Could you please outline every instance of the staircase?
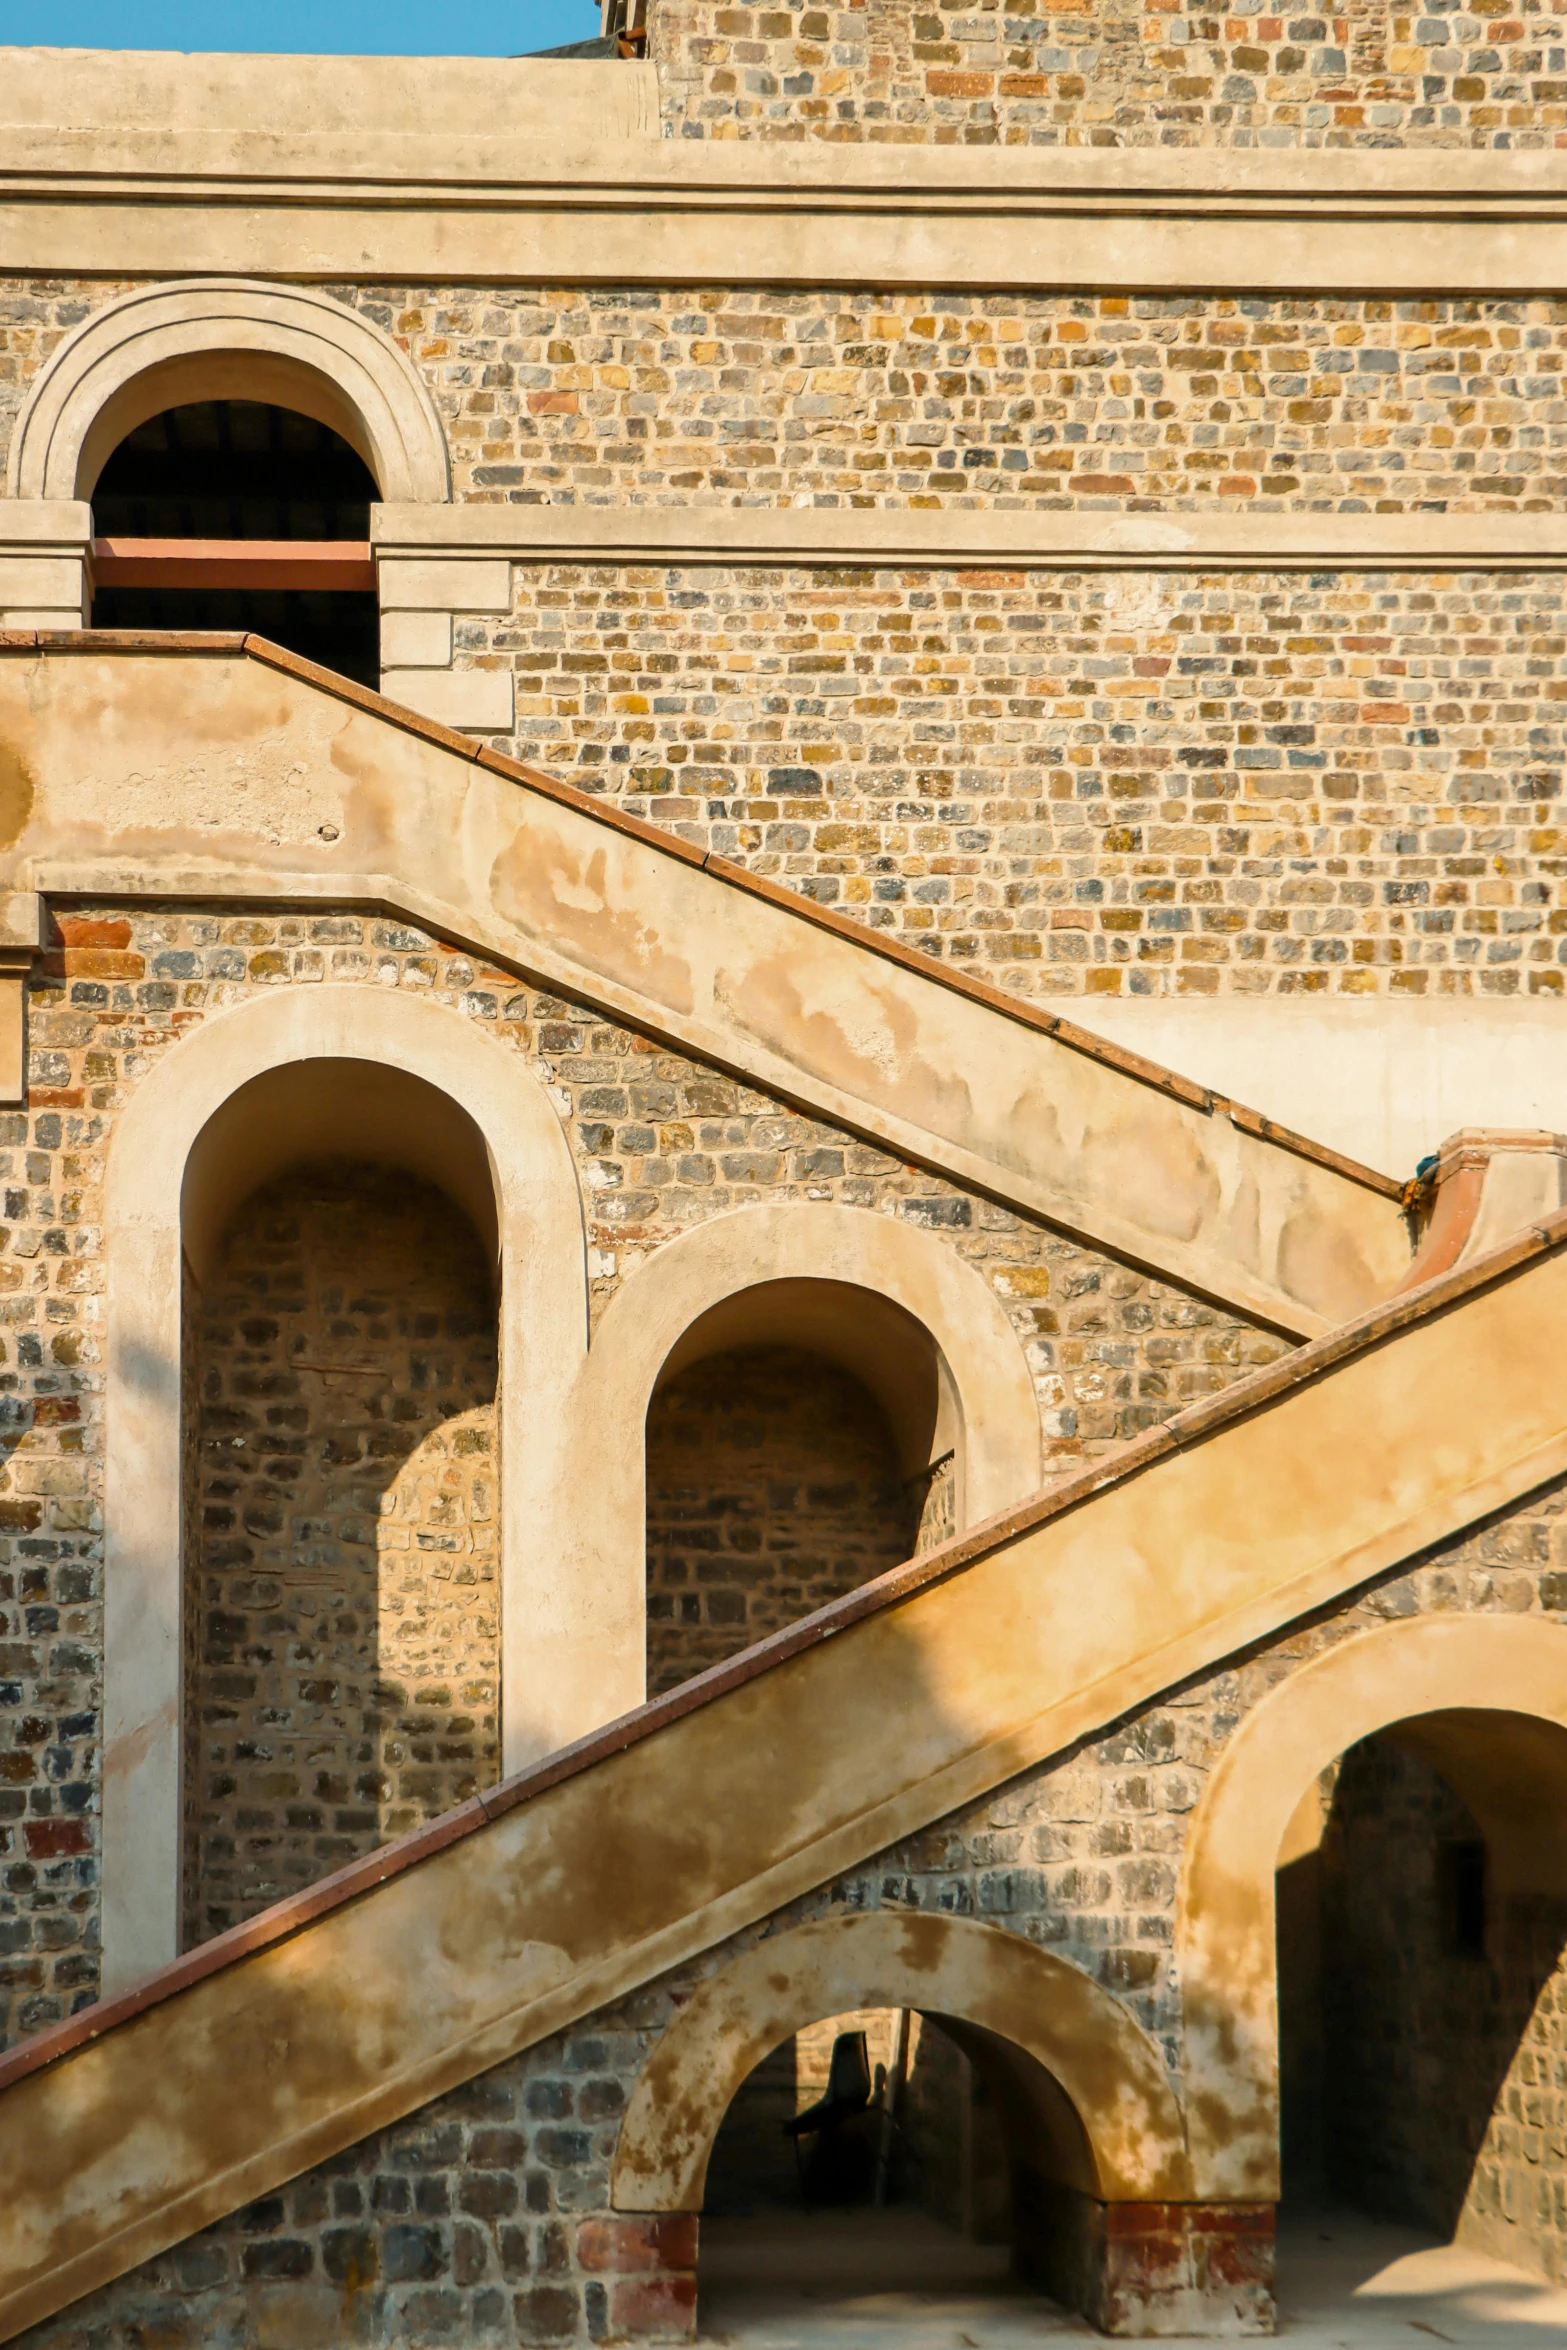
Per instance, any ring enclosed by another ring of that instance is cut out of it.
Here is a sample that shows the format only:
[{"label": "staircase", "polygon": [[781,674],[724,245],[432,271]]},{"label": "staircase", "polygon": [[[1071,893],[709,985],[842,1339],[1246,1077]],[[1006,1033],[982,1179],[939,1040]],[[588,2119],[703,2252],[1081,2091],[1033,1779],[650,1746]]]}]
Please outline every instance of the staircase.
[{"label": "staircase", "polygon": [[[1567,1314],[1567,1215],[1528,1228],[1499,1251],[1389,1303],[1041,1493],[1016,1512],[910,1564],[201,1949],[121,1997],[76,2016],[0,2059],[0,2338],[10,2339],[185,2239],[752,1927],[849,1869],[1304,1617],[1567,1468],[1567,1403],[1556,1371]],[[667,2267],[670,2223],[603,2214],[608,2267]],[[1222,2188],[1230,2206],[1266,2205],[1272,2186],[1264,2164]],[[643,2298],[647,2332],[684,2330],[688,2301]],[[1214,2181],[1192,2172],[1191,2212],[1217,2201]]]}]

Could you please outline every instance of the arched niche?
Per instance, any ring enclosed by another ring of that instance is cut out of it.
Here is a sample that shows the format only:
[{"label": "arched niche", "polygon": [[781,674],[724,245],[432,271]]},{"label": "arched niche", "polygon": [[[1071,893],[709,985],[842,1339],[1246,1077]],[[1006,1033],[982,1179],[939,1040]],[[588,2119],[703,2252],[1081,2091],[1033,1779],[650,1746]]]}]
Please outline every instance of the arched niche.
[{"label": "arched niche", "polygon": [[[748,1333],[790,1334],[842,1361],[882,1399],[907,1458],[952,1446],[955,1518],[960,1532],[1017,1503],[1041,1482],[1042,1439],[1037,1401],[1021,1341],[985,1277],[937,1235],[891,1217],[824,1201],[743,1207],[683,1233],[638,1263],[603,1314],[573,1400],[573,1486],[576,1497],[562,1562],[562,1588],[593,1587],[601,1638],[595,1673],[605,1712],[640,1702],[645,1688],[646,1552],[645,1430],[650,1400],[667,1369],[745,1341]],[[588,1694],[561,1686],[563,1710],[580,1715]]]},{"label": "arched niche", "polygon": [[426,1079],[382,1062],[324,1057],[286,1063],[243,1083],[208,1119],[187,1157],[181,1207],[185,1279],[183,1393],[182,1945],[189,1950],[481,1792],[500,1776],[501,1604],[499,1369],[499,1203],[482,1133],[465,1108]]},{"label": "arched niche", "polygon": [[180,1218],[184,1254],[198,1282],[203,1285],[238,1205],[283,1169],[305,1160],[351,1155],[406,1170],[451,1195],[483,1241],[490,1265],[499,1272],[500,1206],[488,1148],[477,1122],[453,1095],[405,1068],[371,1060],[323,1055],[272,1067],[234,1089],[214,1111],[191,1146],[181,1185]]},{"label": "arched niche", "polygon": [[713,1305],[682,1333],[660,1370],[647,1408],[645,1449],[648,1689],[659,1695],[950,1537],[956,1525],[963,1420],[950,1367],[927,1325],[893,1298],[856,1283],[795,1275],[750,1285]]},{"label": "arched niche", "polygon": [[[353,1113],[418,1170],[435,1166],[487,1233],[504,1268],[499,1314],[502,1605],[502,1751],[508,1770],[604,1718],[596,1706],[565,1722],[555,1693],[560,1678],[591,1696],[592,1606],[557,1587],[557,1524],[565,1509],[566,1403],[586,1349],[586,1269],[579,1194],[568,1145],[549,1099],[520,1062],[453,1009],[377,988],[336,984],[280,991],[213,1016],[172,1045],[140,1083],[115,1128],[107,1166],[106,1527],[104,1842],[104,1975],[111,1991],[176,1956],[179,1937],[181,1814],[181,1432],[184,1362],[181,1263],[185,1212],[198,1256],[210,1251],[255,1151],[257,1164],[336,1132],[351,1150],[362,1146],[340,1113]],[[438,1096],[428,1133],[393,1134],[405,1113],[427,1114]]]},{"label": "arched niche", "polygon": [[876,1399],[892,1432],[904,1476],[913,1479],[934,1461],[956,1452],[962,1430],[961,1409],[950,1365],[928,1326],[895,1298],[842,1279],[794,1276],[755,1282],[713,1304],[681,1333],[660,1368],[654,1392],[698,1362],[748,1348],[783,1347],[817,1355],[840,1366]]},{"label": "arched niche", "polygon": [[1567,1881],[1567,1628],[1547,1619],[1468,1614],[1425,1615],[1348,1638],[1290,1674],[1244,1718],[1208,1782],[1187,1837],[1177,1907],[1176,1948],[1185,2006],[1188,2071],[1201,2092],[1191,2099],[1190,2138],[1196,2191],[1203,2196],[1274,2201],[1279,2193],[1279,2088],[1275,1878],[1293,1848],[1292,1827],[1323,1771],[1358,1743],[1385,1732],[1440,1773],[1484,1826],[1502,1876],[1515,1886],[1557,1892]]},{"label": "arched niche", "polygon": [[335,430],[363,457],[384,501],[446,501],[451,491],[445,435],[428,389],[407,355],[372,322],[319,290],[215,276],[139,288],[95,312],[59,345],[33,384],[11,440],[7,487],[12,498],[90,499],[102,464],[128,433],[162,411],[197,401],[239,399],[293,409]]}]

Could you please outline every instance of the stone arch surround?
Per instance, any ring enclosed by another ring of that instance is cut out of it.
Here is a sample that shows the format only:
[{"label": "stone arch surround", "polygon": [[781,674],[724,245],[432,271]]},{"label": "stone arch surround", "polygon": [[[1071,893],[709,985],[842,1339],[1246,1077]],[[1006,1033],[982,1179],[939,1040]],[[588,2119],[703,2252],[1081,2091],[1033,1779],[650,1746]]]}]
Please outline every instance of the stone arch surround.
[{"label": "stone arch surround", "polygon": [[[503,1277],[501,1311],[502,1766],[512,1771],[559,1741],[558,1652],[593,1642],[594,1626],[558,1575],[567,1399],[586,1349],[586,1266],[580,1199],[569,1147],[548,1097],[524,1068],[449,1007],[348,985],[326,985],[253,1000],[210,1019],[171,1049],[137,1089],[113,1138],[107,1171],[105,1247],[114,1274],[107,1303],[103,1945],[105,1990],[117,1988],[175,1957],[179,1935],[181,1544],[182,1187],[193,1150],[208,1124],[243,1086],[267,1072],[310,1060],[380,1062],[424,1081],[460,1104],[487,1150]],[[528,1690],[547,1693],[548,1707],[529,1706]],[[603,1717],[596,1711],[564,1732],[586,1729]]]},{"label": "stone arch surround", "polygon": [[[1189,2132],[1195,2191],[1204,2197],[1275,2200],[1279,2192],[1279,2095],[1274,1886],[1281,1845],[1295,1810],[1321,1772],[1354,1743],[1423,1716],[1461,1716],[1473,1734],[1490,1723],[1513,1746],[1488,1770],[1481,1736],[1470,1736],[1475,1807],[1498,1839],[1504,1868],[1561,1881],[1567,1874],[1567,1738],[1567,1645],[1567,1628],[1540,1619],[1469,1614],[1420,1617],[1354,1636],[1301,1667],[1248,1714],[1225,1750],[1196,1810],[1184,1852],[1174,1942],[1185,2007],[1188,2076],[1203,2086],[1191,2105]],[[1517,1817],[1512,1787],[1519,1762],[1549,1770],[1556,1780],[1555,1816],[1535,1802]]]},{"label": "stone arch surround", "polygon": [[64,339],[36,378],[15,427],[8,460],[7,495],[16,499],[89,500],[103,462],[130,430],[168,407],[199,399],[256,399],[294,408],[339,432],[365,458],[384,501],[443,502],[450,497],[450,467],[444,431],[428,389],[407,355],[367,318],[316,289],[215,276],[141,287],[97,311]]},{"label": "stone arch surround", "polygon": [[823,2015],[874,2007],[909,2007],[971,2027],[1024,2061],[1016,2088],[1051,2171],[1062,2184],[1107,2202],[1179,2201],[1190,2196],[1190,2177],[1181,2114],[1157,2048],[1120,2001],[1072,1963],[1003,1928],[945,1915],[882,1909],[825,1918],[758,1942],[695,1993],[656,2046],[629,2101],[611,2171],[611,2202],[625,2212],[700,2210],[711,2149],[725,2112],[747,2074],[781,2040]]},{"label": "stone arch surround", "polygon": [[[834,1286],[900,1310],[927,1333],[938,1358],[941,1391],[934,1441],[952,1441],[957,1455],[956,1512],[959,1533],[1015,1505],[1042,1482],[1042,1439],[1038,1404],[1021,1340],[983,1276],[938,1235],[890,1216],[826,1202],[793,1202],[740,1208],[698,1225],[645,1259],[612,1301],[597,1329],[571,1404],[572,1484],[578,1503],[565,1537],[570,1546],[565,1587],[591,1590],[601,1644],[593,1665],[604,1715],[640,1703],[645,1685],[645,1428],[648,1405],[660,1375],[704,1316],[726,1345],[744,1344],[748,1298]],[[838,1336],[828,1348],[886,1404],[895,1431],[907,1419],[898,1367]],[[770,1319],[762,1336],[802,1342],[809,1320],[797,1313],[786,1325]],[[561,1692],[566,1713],[581,1713],[587,1692]]]}]

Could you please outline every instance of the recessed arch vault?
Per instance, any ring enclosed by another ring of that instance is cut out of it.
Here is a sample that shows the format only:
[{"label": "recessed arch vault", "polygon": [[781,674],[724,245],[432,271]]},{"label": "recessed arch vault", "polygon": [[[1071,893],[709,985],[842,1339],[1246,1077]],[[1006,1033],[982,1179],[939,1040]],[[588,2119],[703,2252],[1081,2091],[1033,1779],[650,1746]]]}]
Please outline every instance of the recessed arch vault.
[{"label": "recessed arch vault", "polygon": [[382,501],[440,502],[451,495],[445,435],[428,389],[407,355],[371,321],[319,290],[215,276],[139,288],[95,312],[61,343],[35,381],[12,434],[6,492],[13,498],[90,500],[100,469],[124,436],[152,416],[185,402],[216,399],[258,400],[297,410],[334,429],[356,449],[374,475]]},{"label": "recessed arch vault", "polygon": [[1567,1826],[1534,1810],[1527,1819],[1512,1818],[1518,1774],[1546,1761],[1558,1787],[1567,1787],[1567,1628],[1541,1618],[1447,1614],[1415,1618],[1351,1637],[1295,1671],[1249,1713],[1225,1750],[1194,1815],[1182,1864],[1175,1946],[1185,2005],[1191,2154],[1196,2193],[1203,2198],[1276,2201],[1280,2189],[1275,1876],[1286,1828],[1315,1779],[1350,1746],[1392,1728],[1443,1770],[1499,1842],[1501,1860],[1514,1871],[1545,1870],[1558,1880],[1567,1860]]},{"label": "recessed arch vault", "polygon": [[[889,1216],[827,1202],[788,1202],[737,1209],[697,1226],[642,1260],[602,1315],[572,1403],[573,1485],[579,1501],[569,1529],[568,1583],[593,1587],[601,1638],[595,1669],[605,1713],[640,1702],[645,1688],[645,1427],[649,1400],[667,1365],[750,1342],[805,1344],[833,1356],[878,1394],[902,1446],[914,1442],[919,1419],[914,1389],[888,1343],[913,1324],[935,1355],[940,1392],[926,1441],[955,1449],[957,1530],[964,1530],[1012,1506],[1039,1487],[1042,1473],[1042,1438],[1037,1401],[1021,1341],[985,1277],[937,1235]],[[863,1305],[860,1328],[843,1309],[843,1293]],[[567,1712],[581,1713],[584,1693],[561,1691]]]},{"label": "recessed arch vault", "polygon": [[1002,1928],[938,1913],[878,1910],[834,1915],[756,1943],[697,1991],[657,2043],[629,2100],[611,2171],[611,2201],[621,2211],[699,2211],[712,2147],[725,2112],[747,2074],[771,2049],[821,2016],[870,2007],[907,2007],[970,2028],[995,2063],[1012,2069],[1005,2099],[1036,2136],[1036,2167],[1103,2202],[1188,2200],[1191,2184],[1180,2112],[1157,2047],[1118,2000],[1070,1962]]},{"label": "recessed arch vault", "polygon": [[[557,1741],[556,1649],[593,1636],[558,1590],[556,1520],[564,1513],[565,1404],[586,1348],[587,1289],[581,1206],[570,1150],[550,1100],[523,1064],[454,1009],[378,988],[337,984],[281,990],[216,1015],[172,1045],[138,1087],[114,1133],[107,1166],[105,1244],[112,1279],[107,1303],[103,1977],[111,1992],[177,1955],[179,1922],[181,1607],[182,1232],[187,1208],[200,1249],[218,1218],[205,1204],[227,1191],[226,1107],[274,1072],[322,1069],[323,1081],[284,1107],[303,1149],[320,1149],[329,1135],[335,1072],[379,1066],[452,1102],[454,1131],[474,1134],[459,1181],[483,1220],[481,1146],[493,1198],[492,1232],[504,1265],[500,1312],[503,1764],[512,1771]],[[386,1139],[341,1123],[337,1148],[352,1153]],[[420,1171],[417,1140],[397,1158]],[[563,1734],[595,1726],[597,1711]]]}]

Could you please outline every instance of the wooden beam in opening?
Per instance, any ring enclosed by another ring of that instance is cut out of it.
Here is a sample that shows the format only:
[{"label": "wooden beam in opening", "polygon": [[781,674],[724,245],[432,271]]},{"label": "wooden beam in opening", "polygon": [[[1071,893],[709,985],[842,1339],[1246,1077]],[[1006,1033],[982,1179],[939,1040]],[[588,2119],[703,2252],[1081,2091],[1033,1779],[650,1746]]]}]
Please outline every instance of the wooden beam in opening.
[{"label": "wooden beam in opening", "polygon": [[93,540],[93,583],[98,587],[289,589],[375,591],[376,571],[369,542],[349,541],[162,539],[116,537]]}]

